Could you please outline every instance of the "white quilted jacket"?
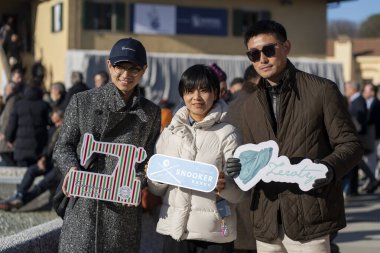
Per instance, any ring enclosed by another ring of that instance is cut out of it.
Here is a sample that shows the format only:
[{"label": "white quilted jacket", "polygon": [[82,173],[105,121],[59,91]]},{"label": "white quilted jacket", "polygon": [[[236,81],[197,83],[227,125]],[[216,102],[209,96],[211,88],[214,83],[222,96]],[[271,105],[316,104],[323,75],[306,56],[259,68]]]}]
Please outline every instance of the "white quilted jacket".
[{"label": "white quilted jacket", "polygon": [[[242,199],[244,194],[237,186],[231,178],[225,175],[226,181],[225,189],[221,191],[220,196],[228,201],[231,209],[232,215],[225,218],[225,223],[229,228],[229,233],[226,237],[221,234],[221,218],[217,210],[216,204],[217,196],[215,192],[206,193],[182,188],[170,185],[162,184],[156,182],[148,181],[150,190],[155,194],[163,197],[163,202],[157,227],[157,232],[165,235],[169,235],[176,240],[183,240],[187,239],[198,240],[220,243],[230,242],[236,239],[236,215],[234,203],[238,202]],[[182,107],[175,115],[172,121],[168,127],[164,129],[156,144],[156,153],[162,154],[215,165],[221,172],[224,168],[227,158],[232,157],[234,151],[240,143],[240,139],[237,134],[236,130],[231,124],[222,123],[227,111],[227,105],[222,101],[216,103],[204,120],[196,123],[191,127],[188,122],[188,111],[186,107]]]}]

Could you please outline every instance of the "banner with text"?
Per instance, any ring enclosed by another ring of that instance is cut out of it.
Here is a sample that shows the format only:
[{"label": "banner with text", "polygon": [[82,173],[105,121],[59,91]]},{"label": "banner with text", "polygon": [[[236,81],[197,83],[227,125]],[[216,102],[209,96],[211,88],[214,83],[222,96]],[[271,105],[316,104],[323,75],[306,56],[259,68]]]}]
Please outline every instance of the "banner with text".
[{"label": "banner with text", "polygon": [[219,175],[219,171],[214,165],[182,159],[164,155],[156,154],[151,157],[148,163],[147,176],[150,180],[181,187],[204,192],[210,192],[215,189]]},{"label": "banner with text", "polygon": [[206,8],[184,7],[172,5],[136,3],[137,4],[131,4],[131,32],[138,34],[159,34],[168,35],[183,34],[196,35],[219,36],[228,36],[228,12],[226,9],[218,8]]}]

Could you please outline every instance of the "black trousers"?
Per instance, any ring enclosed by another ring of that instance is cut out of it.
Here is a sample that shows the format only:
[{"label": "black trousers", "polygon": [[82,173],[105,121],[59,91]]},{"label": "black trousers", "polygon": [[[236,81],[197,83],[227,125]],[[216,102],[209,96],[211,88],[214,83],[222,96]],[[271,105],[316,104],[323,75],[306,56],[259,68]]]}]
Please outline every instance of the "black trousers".
[{"label": "black trousers", "polygon": [[191,240],[176,241],[172,237],[168,236],[164,236],[163,253],[234,253],[234,242],[226,243],[215,243],[203,241]]},{"label": "black trousers", "polygon": [[1,158],[5,164],[5,166],[16,166],[16,162],[13,158],[13,152],[6,152],[4,153],[0,153]]},{"label": "black trousers", "polygon": [[[37,197],[50,188],[57,184],[57,179],[56,181],[57,176],[56,169],[49,167],[44,171],[39,170],[37,164],[35,164],[29,167],[28,167],[26,172],[21,182],[18,186],[18,192],[23,194],[22,200],[24,204],[29,202]],[[44,175],[44,178],[36,185],[29,191],[29,189],[32,185],[36,177]]]}]

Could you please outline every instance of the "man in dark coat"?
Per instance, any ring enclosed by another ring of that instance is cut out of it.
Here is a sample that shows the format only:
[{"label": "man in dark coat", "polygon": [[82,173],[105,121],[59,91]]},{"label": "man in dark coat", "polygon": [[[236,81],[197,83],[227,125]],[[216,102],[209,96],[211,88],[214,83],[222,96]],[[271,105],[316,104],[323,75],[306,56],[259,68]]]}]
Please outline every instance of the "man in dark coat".
[{"label": "man in dark coat", "polygon": [[71,79],[72,87],[70,87],[65,95],[63,102],[62,101],[59,107],[59,108],[64,111],[68,105],[71,99],[74,94],[88,90],[88,87],[84,82],[82,73],[78,71],[73,71],[71,74]]},{"label": "man in dark coat", "polygon": [[[380,140],[380,102],[377,96],[377,87],[372,83],[366,83],[364,85],[362,94],[365,99],[367,104],[367,108],[369,111],[369,119],[368,124],[370,128],[374,128],[375,134],[375,146],[374,151],[367,155],[368,162],[369,166],[374,173],[375,174],[378,162],[378,152],[377,152]],[[380,180],[380,177],[376,179]]]},{"label": "man in dark coat", "polygon": [[[357,132],[362,145],[363,149],[365,155],[375,152],[376,136],[375,130],[374,126],[370,124],[370,115],[365,98],[364,98],[360,92],[360,84],[355,81],[350,81],[345,83],[346,96],[348,97],[349,110],[352,119],[356,127]],[[376,190],[378,183],[373,173],[367,163],[362,159],[356,167],[344,178],[343,183],[343,191],[346,196],[358,194],[358,169],[360,168],[365,174],[369,180],[368,179],[367,184],[362,188],[370,193]]]},{"label": "man in dark coat", "polygon": [[53,83],[50,89],[50,95],[49,93],[48,103],[50,104],[51,108],[58,108],[63,111],[62,106],[63,108],[63,103],[65,102],[66,90],[65,85],[61,82],[56,82],[54,83]]},{"label": "man in dark coat", "polygon": [[[97,141],[129,144],[146,149],[148,159],[153,154],[154,146],[160,132],[160,108],[140,95],[138,87],[139,82],[147,68],[147,60],[144,46],[137,40],[130,38],[120,40],[112,47],[107,64],[113,82],[99,88],[75,94],[72,98],[66,110],[64,123],[54,153],[54,157],[60,170],[65,178],[62,189],[66,195],[66,189],[69,171],[85,169],[91,172],[106,174],[113,174],[118,159],[97,153],[91,164],[85,168],[81,168],[78,159],[84,133],[91,133]],[[141,225],[141,206],[133,207],[116,203],[85,198],[70,198],[64,218],[59,247],[59,252],[127,252],[134,253],[139,252]],[[136,173],[142,177],[144,172],[144,163],[136,165]]]},{"label": "man in dark coat", "polygon": [[48,138],[47,127],[49,118],[50,106],[46,102],[42,100],[43,92],[40,87],[32,86],[27,86],[24,91],[23,98],[15,103],[14,108],[11,114],[7,127],[5,137],[7,142],[14,145],[14,158],[16,161],[18,166],[29,166],[36,163],[38,159],[41,155],[44,148],[47,143]]},{"label": "man in dark coat", "polygon": [[245,43],[248,50],[247,54],[253,66],[261,78],[255,90],[245,98],[240,110],[228,112],[238,114],[241,118],[233,121],[242,134],[243,143],[259,143],[271,140],[276,141],[279,147],[279,155],[286,155],[293,164],[307,158],[325,165],[328,169],[326,178],[315,181],[311,190],[306,192],[301,191],[296,184],[273,182],[266,183],[261,181],[255,186],[252,194],[253,226],[258,252],[330,252],[329,234],[345,227],[344,203],[341,188],[341,180],[360,159],[362,153],[359,141],[345,104],[344,99],[334,82],[297,70],[287,58],[291,45],[287,39],[286,30],[281,24],[270,20],[262,20],[250,27],[245,34]]}]

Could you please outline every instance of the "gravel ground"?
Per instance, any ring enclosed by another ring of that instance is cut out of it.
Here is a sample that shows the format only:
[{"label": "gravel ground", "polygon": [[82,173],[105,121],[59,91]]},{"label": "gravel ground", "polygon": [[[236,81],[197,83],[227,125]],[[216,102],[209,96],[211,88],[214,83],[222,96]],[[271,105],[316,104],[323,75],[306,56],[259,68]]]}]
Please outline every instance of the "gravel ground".
[{"label": "gravel ground", "polygon": [[[46,192],[30,203],[19,210],[7,211],[0,210],[0,238],[3,237],[15,234],[19,232],[32,227],[52,220],[58,217],[56,214],[49,206],[48,201],[50,193]],[[0,184],[0,199],[4,199],[8,197],[13,194],[17,186],[13,184]]]},{"label": "gravel ground", "polygon": [[[0,210],[0,238],[16,234],[22,231],[35,226],[52,220],[58,217],[49,204],[49,200],[50,192],[46,192],[36,199],[18,210],[8,211]],[[158,234],[155,231],[157,220],[157,213],[155,218],[150,215],[145,213],[143,216],[142,241],[140,253],[151,253],[162,252],[162,237]],[[0,179],[2,179],[0,183],[0,200],[10,196],[16,191],[16,184],[4,176],[22,177],[23,169],[6,169],[0,168]]]},{"label": "gravel ground", "polygon": [[0,211],[0,238],[3,237],[15,234],[24,230],[57,218],[56,212],[49,211],[27,212],[10,212]]},{"label": "gravel ground", "polygon": [[[24,230],[52,220],[58,217],[54,211],[48,206],[48,201],[50,193],[47,192],[38,197],[38,198],[19,210],[7,211],[0,210],[0,238],[1,238],[18,233]],[[142,244],[141,245],[140,253],[151,253],[162,252],[162,237],[155,232],[156,223],[156,219],[148,214],[143,214]],[[13,194],[17,185],[9,184],[0,184],[0,199],[4,199]]]}]

